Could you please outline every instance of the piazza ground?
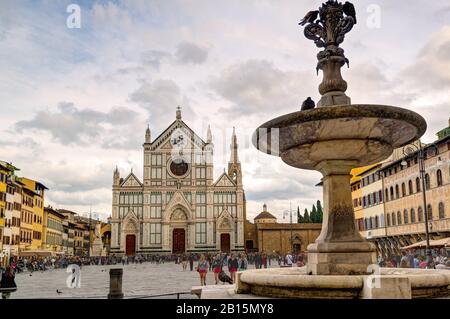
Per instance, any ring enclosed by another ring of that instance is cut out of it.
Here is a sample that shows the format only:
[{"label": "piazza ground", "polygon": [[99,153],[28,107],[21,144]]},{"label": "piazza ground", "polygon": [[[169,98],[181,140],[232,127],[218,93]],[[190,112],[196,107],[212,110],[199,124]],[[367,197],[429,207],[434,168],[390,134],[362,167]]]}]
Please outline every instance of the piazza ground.
[{"label": "piazza ground", "polygon": [[[18,289],[15,293],[11,294],[11,299],[26,298],[106,298],[109,291],[109,268],[123,268],[123,292],[125,298],[180,292],[190,292],[191,288],[199,285],[199,277],[196,271],[189,271],[189,265],[187,270],[183,271],[181,266],[172,262],[163,264],[154,264],[150,263],[122,265],[94,266],[84,266],[81,270],[81,287],[71,289],[66,287],[66,280],[70,274],[64,269],[53,269],[42,272],[33,272],[31,277],[29,272],[16,274],[16,281]],[[209,285],[214,284],[214,277],[212,272],[208,272],[206,283]],[[197,299],[197,297],[192,295],[182,295],[181,298],[193,298]],[[271,267],[279,266],[275,263],[272,263]],[[58,294],[57,290],[63,293]],[[254,268],[252,264],[249,268]],[[177,298],[175,297],[165,297],[168,298]]]}]

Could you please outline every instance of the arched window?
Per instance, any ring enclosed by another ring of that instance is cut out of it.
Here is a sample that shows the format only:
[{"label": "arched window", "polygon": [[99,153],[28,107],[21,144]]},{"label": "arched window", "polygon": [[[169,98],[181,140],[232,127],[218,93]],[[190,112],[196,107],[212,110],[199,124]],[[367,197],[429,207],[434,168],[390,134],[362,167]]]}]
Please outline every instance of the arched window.
[{"label": "arched window", "polygon": [[415,211],[412,207],[410,213],[410,215],[411,223],[415,223],[416,221]]},{"label": "arched window", "polygon": [[406,195],[406,188],[405,183],[402,183],[401,187],[402,189],[402,197],[405,197]]},{"label": "arched window", "polygon": [[416,192],[420,192],[421,191],[420,180],[418,176],[416,179]]},{"label": "arched window", "polygon": [[389,199],[389,193],[387,187],[385,190],[385,201],[387,202]]},{"label": "arched window", "polygon": [[392,225],[395,226],[396,224],[396,220],[395,213],[393,212],[391,213],[392,221]]},{"label": "arched window", "polygon": [[384,214],[382,214],[381,216],[380,214],[379,221],[379,227],[385,227],[385,223]]},{"label": "arched window", "polygon": [[421,222],[422,222],[424,218],[423,214],[423,210],[422,207],[419,207],[418,210],[418,221]]},{"label": "arched window", "polygon": [[409,217],[408,219],[409,215],[408,217],[408,211],[405,209],[403,213],[403,218],[404,224],[410,223],[409,222]]},{"label": "arched window", "polygon": [[414,193],[413,190],[413,184],[411,180],[409,180],[408,185],[409,195],[413,194]]},{"label": "arched window", "polygon": [[387,226],[391,226],[391,220],[390,222],[391,218],[390,220],[390,214],[386,214],[386,218]]},{"label": "arched window", "polygon": [[428,220],[431,221],[433,217],[432,212],[432,207],[430,203],[428,206],[427,204],[427,212]]},{"label": "arched window", "polygon": [[397,185],[395,185],[395,191],[396,199],[398,199],[400,197],[399,192],[399,186]]},{"label": "arched window", "polygon": [[437,186],[442,186],[443,183],[442,178],[442,174],[441,170],[438,169],[436,173],[437,181]]},{"label": "arched window", "polygon": [[402,224],[402,220],[401,213],[399,210],[397,213],[397,224],[400,225]]},{"label": "arched window", "polygon": [[442,202],[440,202],[438,207],[439,213],[439,219],[441,219],[445,218],[445,216],[444,203]]},{"label": "arched window", "polygon": [[377,216],[375,216],[375,228],[379,228],[380,227],[379,222],[379,217]]},{"label": "arched window", "polygon": [[430,178],[429,174],[426,174],[425,177],[425,189],[428,190],[429,190],[431,186],[430,183]]},{"label": "arched window", "polygon": [[390,199],[393,200],[394,198],[394,191],[392,185],[390,188]]},{"label": "arched window", "polygon": [[369,229],[368,226],[368,219],[366,218],[364,218],[364,228],[365,230]]}]

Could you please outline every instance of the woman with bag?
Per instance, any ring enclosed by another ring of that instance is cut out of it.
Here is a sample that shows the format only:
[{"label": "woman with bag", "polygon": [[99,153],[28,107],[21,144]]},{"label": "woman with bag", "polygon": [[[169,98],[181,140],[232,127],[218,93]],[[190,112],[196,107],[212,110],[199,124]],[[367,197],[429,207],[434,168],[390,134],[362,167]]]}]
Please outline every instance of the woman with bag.
[{"label": "woman with bag", "polygon": [[16,290],[17,286],[15,282],[15,275],[11,267],[7,266],[5,271],[2,275],[1,277],[0,288],[8,288],[11,290],[9,291],[2,292],[2,299],[9,299],[11,292]]},{"label": "woman with bag", "polygon": [[212,269],[214,274],[215,284],[217,285],[219,282],[219,275],[222,270],[222,259],[220,255],[221,254],[217,254],[215,258],[213,259],[212,264]]}]

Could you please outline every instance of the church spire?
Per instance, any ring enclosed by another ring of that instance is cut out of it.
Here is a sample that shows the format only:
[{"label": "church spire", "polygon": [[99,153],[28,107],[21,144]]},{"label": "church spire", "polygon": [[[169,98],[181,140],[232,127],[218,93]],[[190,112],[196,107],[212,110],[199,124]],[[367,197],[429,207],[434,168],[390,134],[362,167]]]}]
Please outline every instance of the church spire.
[{"label": "church spire", "polygon": [[230,147],[231,149],[231,153],[230,160],[228,164],[228,174],[233,180],[237,185],[242,185],[242,176],[241,165],[239,161],[238,154],[238,148],[237,139],[235,131],[235,128],[233,127],[232,139]]},{"label": "church spire", "polygon": [[231,144],[231,150],[230,163],[239,163],[238,153],[238,149],[237,138],[235,132],[235,127],[233,127],[232,139]]},{"label": "church spire", "polygon": [[176,110],[176,118],[177,120],[181,120],[182,116],[181,115],[181,108],[179,105]]},{"label": "church spire", "polygon": [[208,125],[207,134],[207,142],[208,144],[212,143],[212,135],[210,125]]},{"label": "church spire", "polygon": [[151,143],[151,134],[150,129],[148,124],[145,135],[145,143]]},{"label": "church spire", "polygon": [[113,184],[115,185],[119,185],[120,181],[120,174],[117,166],[116,165],[113,175]]}]

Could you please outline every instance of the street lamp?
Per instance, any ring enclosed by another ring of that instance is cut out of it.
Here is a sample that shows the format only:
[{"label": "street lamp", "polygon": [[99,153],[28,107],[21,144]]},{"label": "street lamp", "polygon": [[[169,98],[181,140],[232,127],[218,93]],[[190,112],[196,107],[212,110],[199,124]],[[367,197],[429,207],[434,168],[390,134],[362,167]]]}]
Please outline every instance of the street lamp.
[{"label": "street lamp", "polygon": [[[432,255],[430,247],[430,240],[428,220],[428,212],[426,196],[425,168],[425,158],[426,154],[423,148],[420,139],[418,145],[412,144],[408,145],[403,148],[403,154],[406,156],[410,156],[417,152],[418,156],[419,168],[420,178],[422,182],[421,190],[422,190],[423,203],[425,216],[424,220],[425,224],[426,242],[426,248],[427,268],[431,267],[432,261]],[[434,144],[430,144],[425,147],[433,147],[435,150],[435,156],[438,155],[438,147]],[[404,158],[401,162],[401,166],[407,166],[407,162]]]},{"label": "street lamp", "polygon": [[294,251],[293,247],[293,238],[292,225],[293,221],[292,216],[292,206],[290,202],[290,210],[288,211],[284,211],[283,214],[283,220],[289,213],[290,219],[290,234],[291,240],[290,238],[291,246],[291,253],[295,252]]}]

